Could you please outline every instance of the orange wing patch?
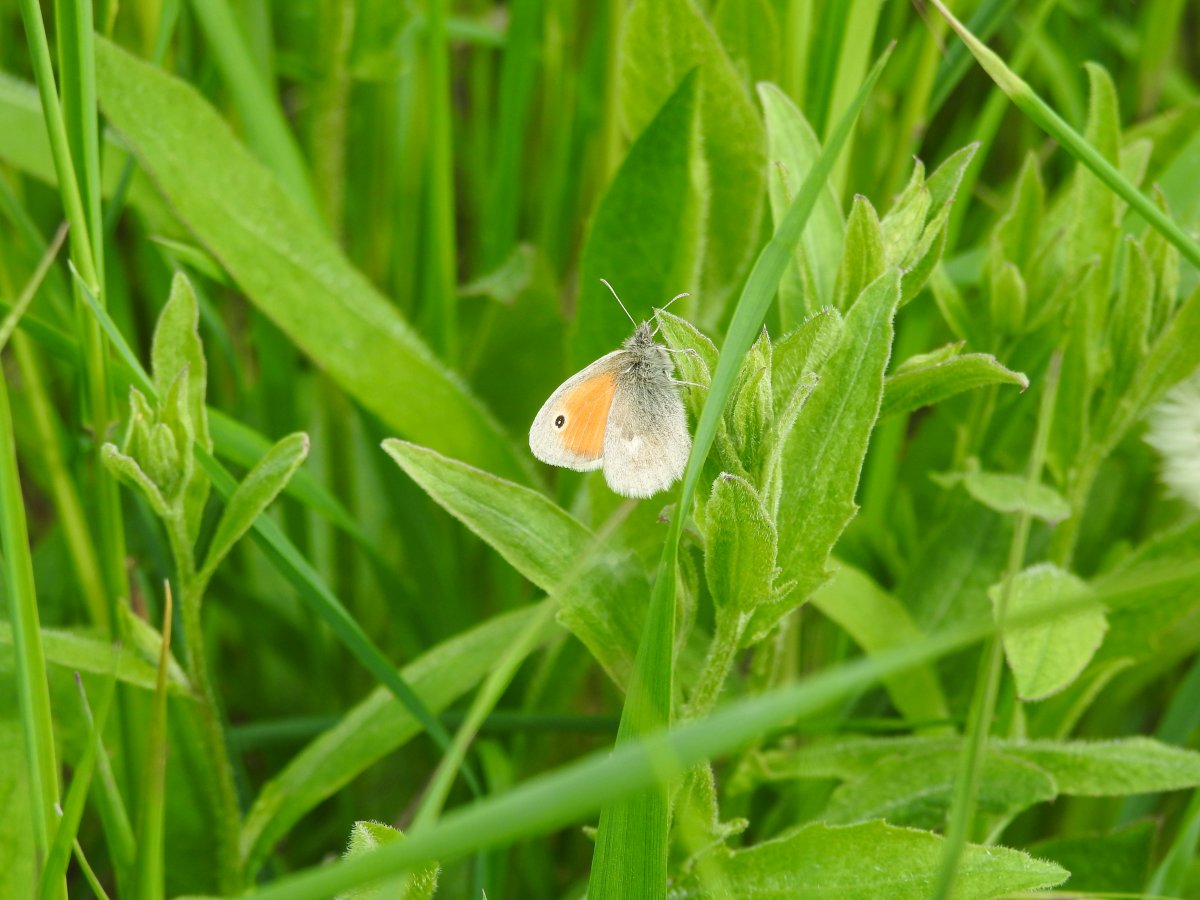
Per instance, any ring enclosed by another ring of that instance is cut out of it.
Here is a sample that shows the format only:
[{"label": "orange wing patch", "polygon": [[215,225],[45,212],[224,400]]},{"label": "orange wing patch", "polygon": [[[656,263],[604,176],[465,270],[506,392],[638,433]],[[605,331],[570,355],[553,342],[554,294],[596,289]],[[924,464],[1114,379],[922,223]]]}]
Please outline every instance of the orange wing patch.
[{"label": "orange wing patch", "polygon": [[589,459],[598,459],[602,455],[604,438],[609,412],[615,392],[616,380],[613,373],[603,373],[593,377],[575,387],[563,398],[561,410],[566,420],[562,428],[562,436],[565,447],[572,452]]}]

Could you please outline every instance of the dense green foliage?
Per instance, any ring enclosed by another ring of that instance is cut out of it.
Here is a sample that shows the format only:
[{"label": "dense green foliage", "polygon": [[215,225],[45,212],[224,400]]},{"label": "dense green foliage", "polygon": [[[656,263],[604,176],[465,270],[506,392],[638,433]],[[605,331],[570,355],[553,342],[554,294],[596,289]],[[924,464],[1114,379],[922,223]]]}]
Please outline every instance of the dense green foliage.
[{"label": "dense green foliage", "polygon": [[[0,799],[0,897],[538,897],[993,897],[1055,888],[1190,898],[1200,886],[1200,387],[1171,390],[1200,366],[1200,10],[1184,2],[957,2],[749,0],[182,2],[0,0]],[[650,500],[623,501],[602,479],[534,464],[524,437],[537,407],[566,375],[619,345],[631,326],[599,280],[606,277],[672,349],[695,440],[682,484]]]}]

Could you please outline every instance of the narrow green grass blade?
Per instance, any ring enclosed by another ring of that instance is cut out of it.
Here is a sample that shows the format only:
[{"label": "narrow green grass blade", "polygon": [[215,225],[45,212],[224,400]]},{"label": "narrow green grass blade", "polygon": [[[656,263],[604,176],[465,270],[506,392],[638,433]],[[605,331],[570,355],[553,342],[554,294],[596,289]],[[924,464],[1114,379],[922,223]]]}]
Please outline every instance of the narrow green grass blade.
[{"label": "narrow green grass blade", "polygon": [[[59,796],[57,763],[44,651],[41,641],[38,607],[22,489],[17,463],[16,446],[6,377],[0,368],[0,546],[3,550],[5,589],[12,622],[16,663],[16,686],[29,766],[30,807],[33,844],[39,865],[48,851],[52,826],[57,819]],[[53,890],[53,897],[65,896],[65,882],[60,880]]]},{"label": "narrow green grass blade", "polygon": [[[40,632],[46,662],[54,666],[97,675],[105,675],[111,670],[114,651],[108,641],[83,634],[43,627]],[[126,648],[116,652],[118,682],[152,691],[156,682],[156,668],[130,649]],[[186,697],[192,689],[181,669],[172,666],[168,688],[171,693]],[[14,632],[8,622],[0,622],[0,646],[11,646],[15,644]]]},{"label": "narrow green grass blade", "polygon": [[86,237],[88,233],[87,218],[77,179],[61,105],[55,87],[54,72],[44,25],[37,0],[21,0],[21,9],[34,73],[53,160],[60,187],[66,217],[71,227],[73,252],[78,254],[77,262],[86,281],[93,285],[98,283],[95,263]]},{"label": "narrow green grass blade", "polygon": [[93,720],[81,677],[76,673],[75,678],[85,718],[89,723],[89,732],[83,754],[74,769],[63,807],[63,811],[42,872],[40,898],[47,900],[52,896],[54,884],[59,883],[64,879],[72,850],[74,846],[88,791],[96,765],[97,752],[103,752],[102,736],[117,683],[117,654],[113,653],[113,661],[97,714]]},{"label": "narrow green grass blade", "polygon": [[[739,297],[701,414],[679,496],[673,512],[628,693],[617,740],[618,747],[671,722],[677,547],[702,471],[742,361],[757,336],[799,238],[863,106],[890,55],[890,46],[868,75],[812,167],[770,242],[761,252]],[[669,791],[665,780],[654,790],[607,804],[602,812],[588,895],[596,899],[665,896],[669,815]]]},{"label": "narrow green grass blade", "polygon": [[458,355],[457,265],[451,87],[445,19],[449,0],[427,0],[426,44],[425,98],[428,105],[427,238],[423,283],[422,310],[426,333],[442,359],[453,364]]},{"label": "narrow green grass blade", "polygon": [[486,208],[489,223],[483,236],[483,271],[491,271],[502,263],[515,245],[523,185],[522,162],[526,127],[537,68],[539,35],[543,25],[543,0],[519,0],[511,5],[500,76],[500,95],[496,119],[495,160],[490,174],[489,201]]},{"label": "narrow green grass blade", "polygon": [[1165,857],[1155,871],[1146,889],[1148,894],[1154,896],[1184,896],[1200,842],[1200,791],[1195,791],[1192,797],[1175,838]]},{"label": "narrow green grass blade", "polygon": [[136,846],[136,885],[135,896],[140,900],[158,900],[163,897],[166,769],[167,759],[167,676],[172,626],[172,595],[169,581],[164,586],[164,595],[161,650],[155,691],[151,707],[146,756],[148,764],[143,791],[142,805],[139,811]]},{"label": "narrow green grass blade", "polygon": [[284,113],[254,56],[227,0],[194,0],[189,5],[203,32],[240,115],[250,145],[263,162],[271,168],[294,200],[310,214],[314,222],[321,222],[319,208],[304,158],[287,122]]},{"label": "narrow green grass blade", "polygon": [[21,294],[5,314],[0,324],[0,352],[5,347],[37,293],[46,275],[56,258],[66,236],[67,227],[65,222],[58,230]]},{"label": "narrow green grass blade", "polygon": [[1084,138],[1039,97],[1030,85],[1012,71],[1002,59],[981,42],[956,19],[941,0],[931,0],[970,50],[980,65],[993,80],[1031,120],[1057,141],[1074,157],[1094,173],[1097,177],[1176,247],[1185,258],[1200,268],[1200,244],[1133,185]]}]

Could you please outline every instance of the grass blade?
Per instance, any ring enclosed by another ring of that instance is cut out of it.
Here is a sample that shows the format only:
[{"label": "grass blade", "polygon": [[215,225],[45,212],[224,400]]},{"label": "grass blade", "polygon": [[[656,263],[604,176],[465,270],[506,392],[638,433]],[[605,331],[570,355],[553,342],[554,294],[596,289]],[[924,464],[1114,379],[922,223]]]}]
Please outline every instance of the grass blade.
[{"label": "grass blade", "polygon": [[161,650],[155,691],[151,708],[146,757],[148,761],[143,801],[139,816],[136,846],[136,897],[140,900],[154,900],[163,896],[164,884],[164,817],[167,752],[167,678],[172,626],[172,597],[170,582],[165,582]]},{"label": "grass blade", "polygon": [[980,41],[949,11],[941,0],[931,0],[963,41],[984,70],[993,80],[1031,120],[1056,140],[1072,155],[1176,247],[1185,258],[1200,268],[1200,244],[1134,186],[1081,135],[1040,98],[1030,85],[1021,78],[996,54]]},{"label": "grass blade", "polygon": [[227,0],[194,0],[190,6],[226,83],[246,131],[248,142],[258,155],[275,173],[293,199],[309,213],[315,222],[320,222],[319,209],[306,164],[272,88],[267,82]]},{"label": "grass blade", "polygon": [[93,719],[81,677],[75,672],[75,678],[85,719],[89,724],[89,731],[84,753],[75,767],[63,807],[63,811],[42,872],[40,898],[48,900],[52,894],[52,885],[64,880],[71,852],[76,843],[76,837],[95,767],[98,753],[103,753],[102,735],[117,682],[117,663],[120,657],[115,653],[97,715]]},{"label": "grass blade", "polygon": [[[814,164],[775,233],[756,261],[736,306],[696,430],[694,442],[666,539],[617,739],[617,747],[670,723],[671,714],[677,548],[700,477],[743,358],[754,342],[808,218],[824,190],[836,160],[890,54],[890,47],[871,70]],[[597,898],[645,896],[662,898],[666,889],[667,842],[669,821],[668,788],[664,782],[653,791],[606,805],[602,812],[588,895]]]},{"label": "grass blade", "polygon": [[[56,821],[59,798],[58,773],[45,658],[39,625],[39,615],[22,489],[17,463],[16,446],[6,377],[0,369],[0,544],[3,550],[5,588],[12,621],[16,662],[16,686],[29,766],[33,844],[39,865],[48,852],[52,824]],[[53,887],[53,897],[65,896],[65,880]]]}]

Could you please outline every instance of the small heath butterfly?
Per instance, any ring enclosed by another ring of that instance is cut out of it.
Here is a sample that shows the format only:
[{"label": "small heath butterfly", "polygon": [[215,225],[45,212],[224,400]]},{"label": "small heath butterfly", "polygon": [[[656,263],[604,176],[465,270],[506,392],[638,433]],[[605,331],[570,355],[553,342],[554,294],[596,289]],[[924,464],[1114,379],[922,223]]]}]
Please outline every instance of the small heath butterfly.
[{"label": "small heath butterfly", "polygon": [[[608,486],[619,495],[646,498],[664,490],[681,477],[692,445],[685,410],[675,378],[669,349],[654,340],[656,333],[647,322],[635,323],[635,331],[620,348],[598,359],[557,388],[537,413],[528,437],[533,455],[543,462],[580,471],[602,469]],[[629,314],[609,283],[601,279],[623,309]]]}]

